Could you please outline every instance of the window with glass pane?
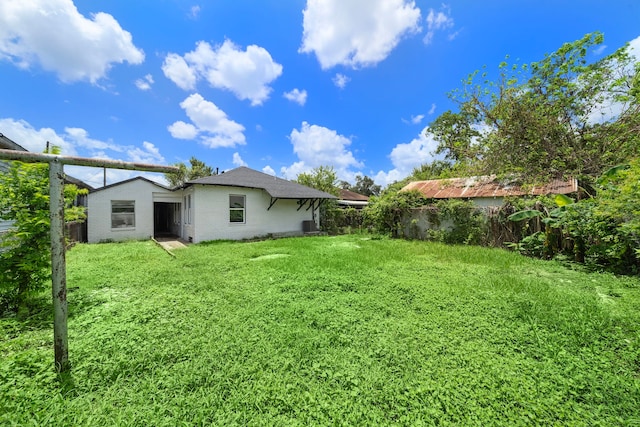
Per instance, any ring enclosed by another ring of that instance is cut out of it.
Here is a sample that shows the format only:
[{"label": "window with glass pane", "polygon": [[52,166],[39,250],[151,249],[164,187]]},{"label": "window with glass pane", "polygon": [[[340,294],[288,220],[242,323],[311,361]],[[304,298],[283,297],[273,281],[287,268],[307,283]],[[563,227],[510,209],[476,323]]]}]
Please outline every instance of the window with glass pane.
[{"label": "window with glass pane", "polygon": [[115,201],[111,201],[111,218],[112,228],[131,228],[135,227],[135,201],[117,201],[113,200]]},{"label": "window with glass pane", "polygon": [[230,222],[235,223],[245,223],[245,196],[241,195],[230,195],[229,198],[230,217]]}]

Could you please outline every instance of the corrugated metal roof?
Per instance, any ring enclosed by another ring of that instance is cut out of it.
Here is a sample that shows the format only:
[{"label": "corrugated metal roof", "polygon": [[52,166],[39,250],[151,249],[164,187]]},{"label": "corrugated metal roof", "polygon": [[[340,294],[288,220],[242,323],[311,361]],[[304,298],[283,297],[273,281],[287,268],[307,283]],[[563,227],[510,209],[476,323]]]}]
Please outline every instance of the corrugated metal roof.
[{"label": "corrugated metal roof", "polygon": [[289,199],[336,199],[337,197],[325,192],[321,191],[290,181],[270,175],[245,167],[239,167],[224,173],[190,181],[185,184],[186,186],[196,184],[226,186],[264,189],[272,198]]},{"label": "corrugated metal roof", "polygon": [[578,191],[577,180],[572,178],[565,180],[554,180],[545,185],[522,188],[516,180],[507,178],[499,179],[494,175],[463,178],[456,178],[436,180],[416,181],[411,182],[401,189],[401,191],[417,190],[428,198],[440,199],[459,198],[486,198],[533,195],[564,194],[574,193]]}]

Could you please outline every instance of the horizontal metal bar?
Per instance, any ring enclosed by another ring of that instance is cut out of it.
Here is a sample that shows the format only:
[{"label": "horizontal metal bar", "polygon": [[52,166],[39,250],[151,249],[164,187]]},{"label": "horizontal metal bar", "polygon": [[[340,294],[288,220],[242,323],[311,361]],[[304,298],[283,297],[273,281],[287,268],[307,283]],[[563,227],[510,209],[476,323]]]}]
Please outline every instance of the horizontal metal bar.
[{"label": "horizontal metal bar", "polygon": [[98,159],[38,153],[23,151],[0,149],[0,159],[21,161],[29,163],[40,162],[57,162],[62,164],[82,166],[110,168],[111,169],[121,169],[168,173],[180,171],[177,167],[172,166],[156,165],[130,162],[126,162],[118,160]]}]

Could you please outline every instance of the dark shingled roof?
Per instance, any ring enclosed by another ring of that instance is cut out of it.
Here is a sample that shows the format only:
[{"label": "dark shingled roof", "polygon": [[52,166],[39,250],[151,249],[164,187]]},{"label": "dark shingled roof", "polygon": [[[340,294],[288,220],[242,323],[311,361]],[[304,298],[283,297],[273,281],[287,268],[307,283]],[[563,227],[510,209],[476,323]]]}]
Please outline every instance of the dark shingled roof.
[{"label": "dark shingled roof", "polygon": [[0,148],[3,149],[7,149],[19,151],[28,151],[1,133],[0,134]]},{"label": "dark shingled roof", "polygon": [[240,167],[220,174],[189,181],[184,186],[196,184],[251,188],[262,189],[266,191],[271,197],[283,199],[336,199],[336,197],[328,193],[321,191],[290,181],[270,175],[245,167]]}]

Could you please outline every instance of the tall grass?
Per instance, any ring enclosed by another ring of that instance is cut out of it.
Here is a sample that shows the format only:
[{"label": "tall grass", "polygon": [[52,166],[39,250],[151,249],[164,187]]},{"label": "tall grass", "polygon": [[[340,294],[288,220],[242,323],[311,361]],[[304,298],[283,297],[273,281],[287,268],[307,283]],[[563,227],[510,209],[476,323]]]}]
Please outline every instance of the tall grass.
[{"label": "tall grass", "polygon": [[640,423],[640,287],[637,280],[568,270],[557,264],[527,259],[507,251],[351,236],[287,239],[249,243],[212,242],[177,251],[175,260],[149,242],[77,246],[68,255],[70,355],[73,367],[69,376],[57,377],[52,368],[52,342],[48,310],[23,323],[11,318],[0,319],[3,338],[0,344],[0,424],[17,425],[394,425],[632,425]]}]

